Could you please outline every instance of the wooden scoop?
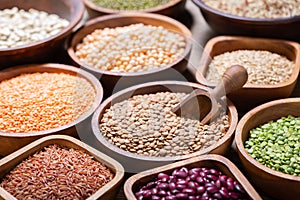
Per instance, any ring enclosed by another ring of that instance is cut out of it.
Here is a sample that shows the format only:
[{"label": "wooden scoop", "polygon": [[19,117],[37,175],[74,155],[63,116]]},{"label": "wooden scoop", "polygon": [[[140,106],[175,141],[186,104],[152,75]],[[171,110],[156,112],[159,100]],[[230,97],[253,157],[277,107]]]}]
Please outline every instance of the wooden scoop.
[{"label": "wooden scoop", "polygon": [[195,90],[191,93],[179,104],[172,109],[173,112],[179,116],[182,116],[190,118],[199,120],[203,124],[207,123],[218,113],[219,109],[218,103],[222,97],[242,87],[247,81],[248,77],[247,70],[243,67],[239,65],[233,65],[227,69],[223,75],[221,80],[216,86],[210,93],[206,91],[199,89]]}]

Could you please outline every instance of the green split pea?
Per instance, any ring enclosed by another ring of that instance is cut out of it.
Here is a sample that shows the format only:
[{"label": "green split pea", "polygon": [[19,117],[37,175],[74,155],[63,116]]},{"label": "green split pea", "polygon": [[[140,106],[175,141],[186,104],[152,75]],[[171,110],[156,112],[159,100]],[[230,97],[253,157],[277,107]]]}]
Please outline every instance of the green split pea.
[{"label": "green split pea", "polygon": [[251,130],[248,139],[245,143],[245,147],[248,153],[255,159],[259,162],[268,167],[274,170],[282,172],[291,175],[300,176],[300,117],[296,117],[289,115],[289,116],[281,118],[275,121],[271,121],[258,127]]},{"label": "green split pea", "polygon": [[139,10],[153,8],[167,3],[171,1],[172,0],[91,0],[93,3],[100,7],[117,10]]}]

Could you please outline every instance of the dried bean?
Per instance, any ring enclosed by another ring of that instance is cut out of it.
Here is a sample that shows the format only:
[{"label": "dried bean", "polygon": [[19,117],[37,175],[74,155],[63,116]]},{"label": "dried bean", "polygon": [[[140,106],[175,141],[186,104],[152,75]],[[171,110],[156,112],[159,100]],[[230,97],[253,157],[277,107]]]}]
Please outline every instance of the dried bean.
[{"label": "dried bean", "polygon": [[115,0],[91,0],[95,5],[101,7],[116,10],[140,10],[152,8],[156,7],[160,5],[163,5],[171,1],[172,0],[121,0],[123,1]]}]

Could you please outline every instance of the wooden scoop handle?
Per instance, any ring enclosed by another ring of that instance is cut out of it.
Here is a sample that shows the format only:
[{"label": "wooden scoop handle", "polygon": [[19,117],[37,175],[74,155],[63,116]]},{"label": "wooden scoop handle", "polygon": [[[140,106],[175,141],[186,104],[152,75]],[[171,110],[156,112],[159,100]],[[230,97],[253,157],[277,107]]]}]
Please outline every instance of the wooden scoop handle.
[{"label": "wooden scoop handle", "polygon": [[217,101],[222,97],[240,88],[247,82],[248,76],[247,70],[243,67],[239,65],[234,65],[226,69],[225,73],[223,74],[222,79],[211,92],[211,96],[215,98]]}]

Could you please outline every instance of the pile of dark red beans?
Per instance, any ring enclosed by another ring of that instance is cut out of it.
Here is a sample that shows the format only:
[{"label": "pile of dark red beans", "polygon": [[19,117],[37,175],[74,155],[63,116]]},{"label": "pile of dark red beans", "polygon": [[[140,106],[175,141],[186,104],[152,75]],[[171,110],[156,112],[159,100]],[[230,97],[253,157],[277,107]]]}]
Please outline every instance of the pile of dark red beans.
[{"label": "pile of dark red beans", "polygon": [[164,173],[159,173],[156,180],[148,183],[141,187],[139,191],[134,194],[138,200],[178,200],[180,199],[197,200],[230,199],[249,199],[248,195],[242,187],[237,181],[232,178],[225,175],[221,172],[215,169],[211,168],[201,167],[203,168],[195,168],[187,169],[186,167],[182,167],[182,168],[174,170],[171,175]]}]

